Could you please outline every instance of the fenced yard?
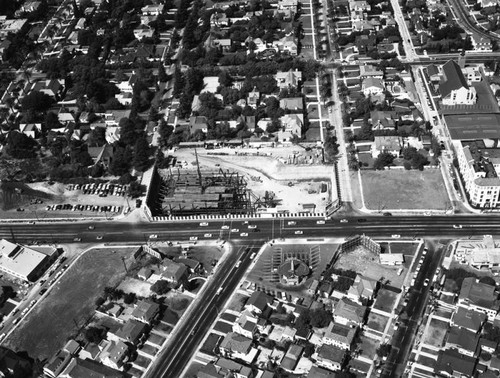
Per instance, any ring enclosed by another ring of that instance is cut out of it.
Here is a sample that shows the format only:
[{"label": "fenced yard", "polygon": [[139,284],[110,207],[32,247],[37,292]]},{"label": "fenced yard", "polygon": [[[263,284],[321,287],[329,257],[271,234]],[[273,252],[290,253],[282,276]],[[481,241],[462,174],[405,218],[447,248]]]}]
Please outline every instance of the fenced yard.
[{"label": "fenced yard", "polygon": [[427,331],[425,334],[423,342],[426,344],[436,347],[442,347],[448,330],[448,325],[446,322],[433,318],[430,323]]}]

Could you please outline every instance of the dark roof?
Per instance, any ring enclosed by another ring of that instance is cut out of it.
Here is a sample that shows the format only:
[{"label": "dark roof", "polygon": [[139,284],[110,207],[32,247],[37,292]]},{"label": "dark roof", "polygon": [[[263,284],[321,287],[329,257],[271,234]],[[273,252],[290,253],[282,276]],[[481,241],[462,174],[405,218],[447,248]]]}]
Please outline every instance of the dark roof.
[{"label": "dark roof", "polygon": [[75,378],[120,378],[124,377],[124,373],[122,372],[103,365],[95,361],[89,360],[90,359],[83,360],[79,358],[74,358],[70,363],[66,369],[66,371],[70,377]]},{"label": "dark roof", "polygon": [[452,91],[463,87],[468,88],[467,82],[463,74],[459,65],[455,61],[451,60],[442,66],[443,74],[443,78],[439,85],[439,89],[442,97],[447,97]]},{"label": "dark roof", "polygon": [[267,305],[273,302],[272,298],[266,294],[260,291],[255,291],[248,300],[246,304],[247,306],[252,305],[262,311],[266,308]]},{"label": "dark roof", "polygon": [[444,351],[440,351],[438,355],[438,359],[435,368],[435,372],[438,373],[442,371],[446,372],[451,375],[455,372],[459,373],[466,376],[473,376],[477,359],[461,354],[455,349],[447,349]]},{"label": "dark roof", "polygon": [[479,335],[471,331],[464,329],[466,328],[451,327],[450,332],[449,330],[447,342],[448,343],[455,345],[462,349],[473,352],[475,352],[477,348],[479,340]]},{"label": "dark roof", "polygon": [[301,261],[293,258],[286,261],[279,267],[278,272],[279,275],[289,277],[296,276],[300,277],[305,276],[309,273],[309,268],[306,263]]},{"label": "dark roof", "polygon": [[466,309],[460,306],[459,306],[455,312],[452,317],[452,321],[455,325],[459,327],[463,327],[478,332],[487,317],[485,313],[472,310],[473,309]]},{"label": "dark roof", "polygon": [[307,378],[335,378],[336,374],[335,373],[325,369],[315,366],[313,366],[309,371]]},{"label": "dark roof", "polygon": [[339,363],[340,365],[343,362],[346,354],[346,351],[337,347],[331,345],[323,344],[318,350],[318,355],[321,359]]},{"label": "dark roof", "polygon": [[429,76],[431,76],[439,74],[439,70],[437,66],[433,64],[432,64],[428,66],[427,67],[427,72]]},{"label": "dark roof", "polygon": [[467,299],[469,303],[478,306],[485,308],[493,308],[496,302],[495,287],[478,281],[472,277],[468,277],[463,280],[461,290],[459,296],[459,300]]}]

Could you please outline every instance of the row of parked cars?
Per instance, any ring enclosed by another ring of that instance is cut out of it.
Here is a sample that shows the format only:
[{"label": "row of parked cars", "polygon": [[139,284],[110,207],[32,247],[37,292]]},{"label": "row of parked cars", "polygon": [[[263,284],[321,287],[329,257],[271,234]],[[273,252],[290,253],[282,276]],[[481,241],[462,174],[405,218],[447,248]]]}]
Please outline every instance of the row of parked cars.
[{"label": "row of parked cars", "polygon": [[76,205],[68,204],[60,204],[56,205],[50,205],[46,206],[46,210],[49,211],[61,210],[82,211],[108,212],[120,213],[122,209],[122,206],[100,205],[88,205],[74,204]]},{"label": "row of parked cars", "polygon": [[98,183],[93,183],[89,184],[72,184],[68,185],[67,190],[82,190],[84,194],[94,195],[98,195],[101,197],[105,197],[109,195],[121,196],[125,196],[127,189],[127,185]]}]

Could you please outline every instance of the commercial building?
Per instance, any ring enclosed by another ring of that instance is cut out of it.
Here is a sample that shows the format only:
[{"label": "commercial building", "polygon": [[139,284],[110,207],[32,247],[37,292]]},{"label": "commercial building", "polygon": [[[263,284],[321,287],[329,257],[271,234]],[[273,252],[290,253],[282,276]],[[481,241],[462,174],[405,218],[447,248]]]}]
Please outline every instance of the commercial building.
[{"label": "commercial building", "polygon": [[52,261],[51,256],[48,255],[27,247],[12,243],[7,240],[3,239],[0,242],[0,270],[8,274],[25,281],[34,281],[45,271]]}]

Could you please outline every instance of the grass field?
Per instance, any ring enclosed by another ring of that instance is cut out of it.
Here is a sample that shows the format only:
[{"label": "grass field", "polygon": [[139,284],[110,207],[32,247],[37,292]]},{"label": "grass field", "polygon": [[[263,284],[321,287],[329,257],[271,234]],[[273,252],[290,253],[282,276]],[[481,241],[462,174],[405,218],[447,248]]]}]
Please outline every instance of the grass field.
[{"label": "grass field", "polygon": [[379,290],[379,292],[376,299],[373,307],[382,311],[390,313],[394,307],[396,299],[398,294],[394,292],[387,290]]},{"label": "grass field", "polygon": [[437,169],[432,170],[416,171],[397,170],[381,171],[361,171],[365,207],[371,210],[386,211],[402,209],[425,209],[446,210],[450,208],[450,203],[441,174],[441,171]]},{"label": "grass field", "polygon": [[383,332],[389,320],[389,318],[380,314],[379,314],[372,312],[369,315],[367,324],[368,328],[369,328],[376,331]]},{"label": "grass field", "polygon": [[442,320],[432,319],[423,341],[426,344],[437,347],[442,347],[448,328],[448,324]]},{"label": "grass field", "polygon": [[57,350],[63,346],[67,339],[76,333],[77,329],[76,324],[80,327],[84,325],[94,312],[95,307],[94,300],[103,293],[104,287],[116,285],[126,274],[121,257],[127,258],[131,255],[132,249],[93,249],[82,256],[52,288],[48,297],[38,304],[23,323],[16,330],[7,341],[8,346],[21,351],[27,351],[31,357],[47,358],[53,355]]},{"label": "grass field", "polygon": [[370,359],[374,359],[376,354],[376,349],[378,348],[379,344],[377,341],[364,335],[360,335],[360,339],[361,341],[359,345],[358,346],[360,350],[360,355],[361,355]]}]

